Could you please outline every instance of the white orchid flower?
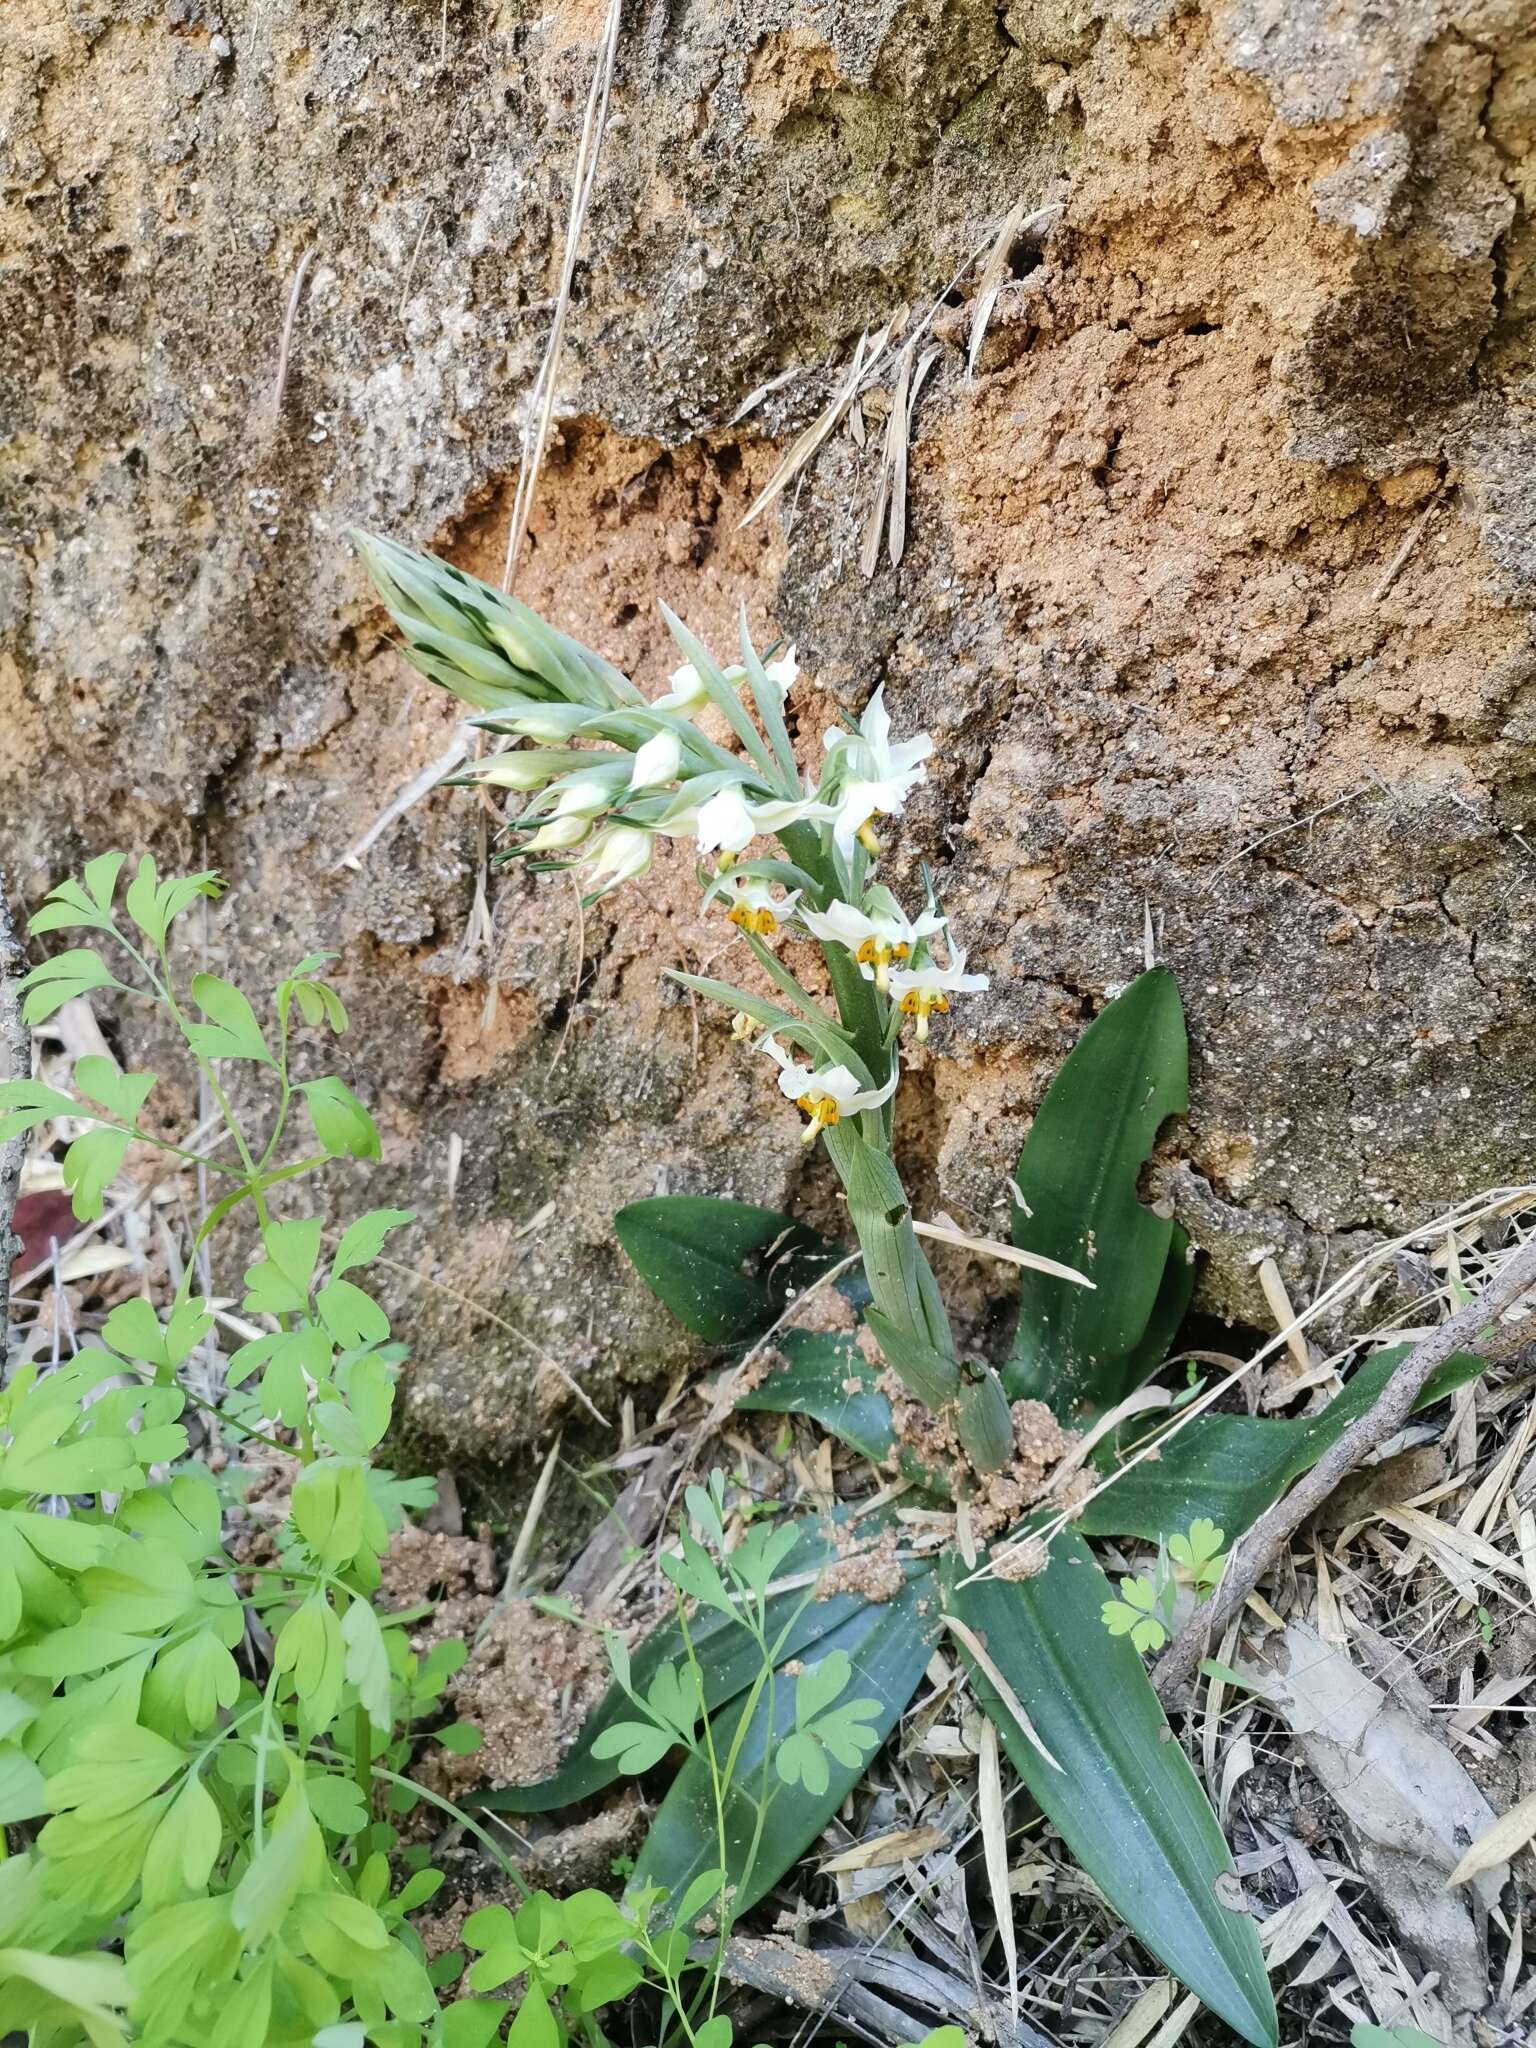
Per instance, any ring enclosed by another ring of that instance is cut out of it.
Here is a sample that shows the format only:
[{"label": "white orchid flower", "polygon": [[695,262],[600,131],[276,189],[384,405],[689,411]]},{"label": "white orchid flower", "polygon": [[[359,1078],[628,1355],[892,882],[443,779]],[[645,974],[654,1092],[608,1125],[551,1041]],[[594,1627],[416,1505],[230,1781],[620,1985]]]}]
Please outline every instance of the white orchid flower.
[{"label": "white orchid flower", "polygon": [[834,729],[824,735],[827,752],[842,750],[846,772],[838,793],[834,839],[846,858],[851,852],[854,841],[859,838],[871,852],[880,850],[869,827],[874,814],[895,815],[902,810],[913,787],[926,779],[926,770],[921,764],[934,752],[930,735],[920,733],[911,740],[891,743],[889,718],[884,706],[882,685],[877,689],[853,734]]},{"label": "white orchid flower", "polygon": [[[739,855],[754,837],[778,832],[788,825],[807,818],[828,819],[833,815],[831,809],[813,799],[789,800],[780,799],[748,800],[740,784],[729,785],[703,803],[692,822],[701,854],[717,850],[731,856]],[[682,817],[669,822],[668,829],[675,830],[686,823]]]},{"label": "white orchid flower", "polygon": [[983,991],[990,986],[989,976],[964,973],[966,953],[957,946],[952,949],[952,963],[945,969],[932,962],[913,970],[895,970],[891,976],[891,993],[903,1013],[916,1018],[916,1036],[921,1041],[927,1038],[929,1013],[948,1011],[950,994]]},{"label": "white orchid flower", "polygon": [[635,753],[633,770],[628,787],[636,790],[667,784],[678,778],[682,761],[682,748],[680,739],[676,733],[664,730],[657,733],[641,745]]},{"label": "white orchid flower", "polygon": [[568,850],[582,843],[589,831],[590,820],[579,816],[556,817],[546,822],[523,844],[522,852],[540,852],[548,850]]},{"label": "white orchid flower", "polygon": [[774,897],[770,884],[757,878],[732,875],[723,879],[718,892],[730,898],[729,920],[743,931],[762,937],[770,936],[793,914],[803,892],[794,890],[781,897]]},{"label": "white orchid flower", "polygon": [[[683,664],[669,675],[669,691],[654,699],[651,708],[689,713],[711,701],[704,680],[696,666],[692,662]],[[747,677],[747,671],[737,664],[723,670],[726,681],[738,690]]]},{"label": "white orchid flower", "polygon": [[624,785],[624,764],[622,758],[613,767],[594,768],[591,772],[576,774],[559,789],[552,815],[556,818],[592,818],[612,806],[619,791]]},{"label": "white orchid flower", "polygon": [[799,673],[795,647],[791,645],[782,656],[763,664],[763,673],[782,701],[796,681]]},{"label": "white orchid flower", "polygon": [[623,825],[612,825],[600,833],[592,844],[584,864],[590,866],[593,879],[602,884],[604,889],[615,887],[646,872],[651,865],[654,848],[654,835],[646,831]]},{"label": "white orchid flower", "polygon": [[908,918],[887,891],[871,892],[867,911],[835,899],[824,912],[800,910],[800,922],[818,939],[846,947],[859,963],[865,979],[872,979],[883,993],[888,988],[892,963],[908,961],[917,942],[945,930],[944,916],[926,911],[913,920]]},{"label": "white orchid flower", "polygon": [[810,1145],[823,1129],[837,1124],[843,1116],[880,1106],[894,1094],[899,1077],[894,1065],[890,1080],[880,1089],[864,1089],[848,1067],[841,1064],[818,1070],[797,1064],[773,1035],[767,1036],[762,1046],[780,1068],[778,1083],[781,1092],[811,1119],[801,1141]]}]

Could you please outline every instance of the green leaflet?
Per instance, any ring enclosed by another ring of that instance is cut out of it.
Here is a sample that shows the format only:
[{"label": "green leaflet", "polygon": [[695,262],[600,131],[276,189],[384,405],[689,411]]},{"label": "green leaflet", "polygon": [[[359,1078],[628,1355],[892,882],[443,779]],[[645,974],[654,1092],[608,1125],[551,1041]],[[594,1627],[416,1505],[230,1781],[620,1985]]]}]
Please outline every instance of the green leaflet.
[{"label": "green leaflet", "polygon": [[1173,1740],[1140,1659],[1126,1640],[1106,1633],[1100,1611],[1112,1589],[1081,1539],[1068,1529],[1054,1539],[1050,1565],[1034,1578],[1012,1583],[990,1578],[963,1585],[964,1565],[951,1560],[947,1608],[977,1636],[1059,1768],[1048,1766],[968,1651],[961,1649],[977,1691],[1021,1777],[1076,1859],[1140,1939],[1174,1975],[1256,2048],[1275,2048],[1278,2024],[1252,1919],[1222,1903],[1216,1887],[1233,1865],[1220,1828],[1185,1754]]},{"label": "green leaflet", "polygon": [[[816,1641],[817,1660],[836,1650],[846,1653],[853,1665],[851,1692],[880,1701],[880,1713],[869,1721],[881,1743],[904,1710],[929,1661],[939,1628],[931,1571],[916,1575],[896,1598],[882,1605],[854,1599],[854,1610]],[[721,1865],[713,1793],[707,1761],[690,1755],[664,1798],[636,1864],[631,1887],[663,1886],[677,1899],[701,1872]],[[816,1794],[776,1777],[768,1784],[770,1803],[753,1866],[733,1905],[738,1915],[760,1899],[813,1840],[866,1770],[866,1759],[850,1766],[833,1760],[825,1789]],[[764,1790],[764,1761],[795,1725],[795,1686],[791,1679],[781,1673],[761,1698],[743,1745],[725,1805],[728,1883],[740,1883],[757,1820],[755,1802]],[[713,1739],[722,1762],[732,1743],[741,1708],[716,1718]],[[843,1604],[836,1599],[811,1605],[831,1609]]]},{"label": "green leaflet", "polygon": [[1011,1231],[1016,1245],[1079,1268],[1097,1283],[1092,1292],[1028,1269],[1021,1275],[1019,1327],[1005,1383],[1010,1398],[1043,1398],[1064,1418],[1112,1406],[1134,1387],[1133,1370],[1143,1376],[1160,1362],[1136,1354],[1155,1312],[1172,1248],[1173,1225],[1137,1201],[1137,1178],[1164,1119],[1187,1108],[1187,1043],[1177,990],[1170,974],[1160,967],[1140,976],[1095,1019],[1066,1060],[1043,1100],[1020,1157]]},{"label": "green leaflet", "polygon": [[[1133,1535],[1155,1543],[1169,1530],[1186,1527],[1194,1517],[1209,1516],[1233,1542],[1342,1435],[1346,1427],[1373,1405],[1408,1346],[1398,1345],[1376,1355],[1359,1368],[1342,1392],[1318,1415],[1290,1419],[1209,1413],[1196,1418],[1170,1439],[1157,1457],[1137,1465],[1088,1504],[1076,1525],[1087,1535]],[[1453,1355],[1426,1383],[1415,1409],[1432,1404],[1485,1370],[1486,1361],[1467,1353]],[[1107,1472],[1116,1464],[1115,1452],[1106,1446],[1100,1464]]]},{"label": "green leaflet", "polygon": [[745,1411],[805,1415],[877,1464],[893,1447],[891,1403],[877,1385],[878,1373],[863,1356],[852,1336],[790,1329],[777,1340],[787,1365],[772,1369],[758,1385],[736,1400],[736,1408]]},{"label": "green leaflet", "polygon": [[680,1195],[649,1198],[627,1205],[614,1216],[615,1235],[647,1286],[687,1328],[714,1343],[724,1343],[756,1337],[774,1322],[792,1292],[801,1290],[842,1254],[811,1230],[776,1211],[718,1197]]},{"label": "green leaflet", "polygon": [[[518,1814],[550,1811],[586,1797],[615,1781],[620,1774],[617,1758],[595,1758],[592,1747],[605,1729],[634,1715],[630,1698],[614,1683],[590,1714],[558,1773],[533,1785],[504,1787],[471,1802],[476,1806]],[[759,1670],[760,1653],[747,1632],[728,1616],[702,1611],[689,1626],[694,1648],[704,1675],[704,1706],[711,1713],[745,1691]],[[806,1605],[788,1636],[783,1656],[797,1656],[859,1612],[863,1596],[849,1593]],[[674,1624],[659,1627],[632,1653],[631,1683],[643,1692],[660,1666],[686,1657],[681,1630]],[[800,1525],[800,1541],[779,1568],[784,1576],[815,1570],[831,1556],[824,1523],[810,1518]],[[766,1604],[770,1641],[804,1599],[804,1589],[773,1596]]]}]

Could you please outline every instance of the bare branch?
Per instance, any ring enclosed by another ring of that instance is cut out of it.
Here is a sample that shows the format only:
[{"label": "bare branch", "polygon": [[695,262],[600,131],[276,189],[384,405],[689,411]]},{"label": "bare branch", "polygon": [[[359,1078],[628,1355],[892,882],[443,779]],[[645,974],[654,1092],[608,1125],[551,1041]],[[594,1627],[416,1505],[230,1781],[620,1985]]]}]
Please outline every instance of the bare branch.
[{"label": "bare branch", "polygon": [[1322,1505],[1350,1470],[1366,1455],[1390,1439],[1407,1422],[1417,1398],[1433,1372],[1459,1350],[1487,1356],[1509,1334],[1490,1327],[1504,1310],[1536,1285],[1536,1238],[1535,1234],[1510,1257],[1479,1295],[1414,1346],[1393,1372],[1373,1407],[1351,1424],[1303,1479],[1254,1524],[1230,1556],[1217,1596],[1199,1608],[1159,1660],[1153,1675],[1155,1687],[1164,1698],[1191,1676],[1209,1644],[1220,1637],[1290,1536]]}]

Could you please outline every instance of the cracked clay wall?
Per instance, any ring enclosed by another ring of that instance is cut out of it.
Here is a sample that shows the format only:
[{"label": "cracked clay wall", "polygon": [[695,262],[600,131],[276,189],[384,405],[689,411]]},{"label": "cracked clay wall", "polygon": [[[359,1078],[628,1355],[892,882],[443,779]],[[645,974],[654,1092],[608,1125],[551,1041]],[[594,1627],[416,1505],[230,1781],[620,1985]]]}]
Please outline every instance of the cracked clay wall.
[{"label": "cracked clay wall", "polygon": [[[926,857],[992,984],[915,1073],[909,1127],[925,1200],[993,1228],[1004,1174],[1051,1070],[1100,999],[1140,964],[1145,913],[1185,992],[1197,1050],[1194,1110],[1161,1169],[1208,1260],[1209,1303],[1259,1316],[1248,1253],[1272,1244],[1298,1297],[1351,1248],[1480,1185],[1528,1176],[1536,1137],[1531,1030],[1536,829],[1532,221],[1536,32],[1526,0],[1209,0],[632,1],[570,332],[561,415],[519,592],[650,682],[667,668],[657,597],[724,644],[742,600],[757,631],[794,638],[807,673],[793,704],[804,746],[883,678],[896,719],[933,730],[939,759],[901,843],[897,883]],[[621,1270],[607,1231],[614,1205],[665,1186],[828,1206],[768,1085],[661,976],[724,951],[678,864],[577,921],[569,888],[498,881],[491,961],[464,959],[477,823],[462,797],[418,805],[352,870],[336,860],[450,735],[450,713],[394,654],[341,534],[363,522],[497,573],[523,401],[550,318],[567,183],[602,5],[498,0],[10,1],[0,14],[0,858],[28,903],[79,858],[114,844],[222,866],[237,886],[212,954],[252,982],[317,944],[342,948],[354,1085],[384,1108],[387,1194],[421,1209],[409,1262],[518,1327],[474,1319],[453,1296],[402,1283],[416,1425],[452,1449],[511,1454],[565,1396],[552,1361],[603,1396],[678,1359],[677,1339]],[[965,376],[966,305],[940,311],[941,362],[916,414],[906,559],[866,580],[858,565],[881,434],[879,393],[767,521],[737,521],[867,325],[930,303],[1016,200],[1062,208],[1045,240],[1018,248],[973,381]],[[285,305],[310,249],[281,408],[272,397]]]}]

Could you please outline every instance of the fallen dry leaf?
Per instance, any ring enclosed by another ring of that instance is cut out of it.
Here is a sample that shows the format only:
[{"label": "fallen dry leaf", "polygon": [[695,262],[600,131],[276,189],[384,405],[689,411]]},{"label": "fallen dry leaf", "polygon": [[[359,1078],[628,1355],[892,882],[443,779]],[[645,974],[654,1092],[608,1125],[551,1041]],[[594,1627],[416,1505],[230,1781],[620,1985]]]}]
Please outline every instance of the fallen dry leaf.
[{"label": "fallen dry leaf", "polygon": [[1455,1867],[1447,1881],[1447,1890],[1504,1865],[1536,1836],[1536,1794],[1532,1794],[1497,1818],[1492,1825],[1472,1843]]},{"label": "fallen dry leaf", "polygon": [[[1263,1663],[1251,1658],[1242,1668],[1254,1689],[1289,1725],[1313,1770],[1344,1817],[1360,1864],[1381,1904],[1427,1967],[1440,1971],[1442,1997],[1452,2013],[1482,2011],[1489,1999],[1485,1934],[1465,1895],[1445,1888],[1467,1845],[1481,1840],[1495,1819],[1491,1806],[1447,1745],[1310,1628],[1293,1620],[1280,1641],[1266,1643]],[[1507,1872],[1492,1865],[1470,1880],[1481,1909],[1495,1906]]]}]

